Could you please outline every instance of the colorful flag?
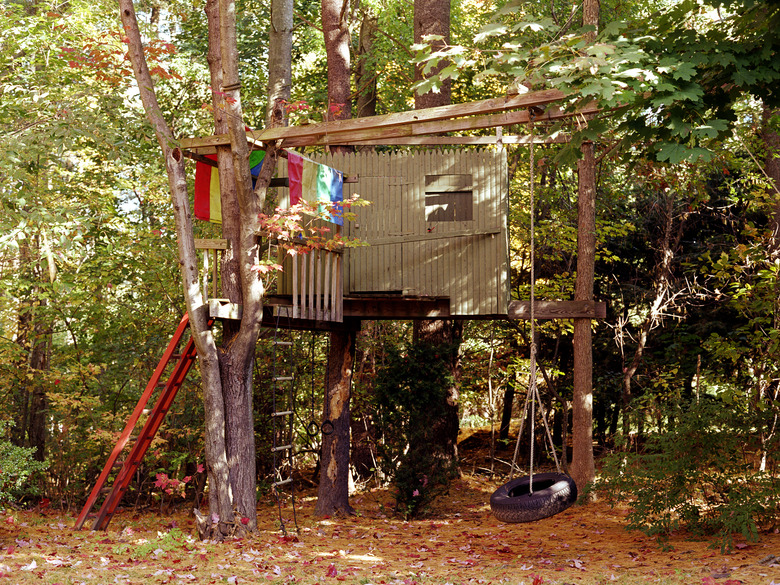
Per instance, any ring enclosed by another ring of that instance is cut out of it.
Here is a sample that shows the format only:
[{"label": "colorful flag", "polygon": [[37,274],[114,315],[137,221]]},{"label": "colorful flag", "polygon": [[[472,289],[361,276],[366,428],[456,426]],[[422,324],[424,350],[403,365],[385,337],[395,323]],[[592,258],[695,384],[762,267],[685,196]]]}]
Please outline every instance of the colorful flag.
[{"label": "colorful flag", "polygon": [[[288,152],[288,168],[290,204],[295,205],[303,200],[312,205],[316,205],[320,213],[324,212],[326,204],[343,202],[343,172],[310,160],[294,152]],[[334,215],[328,215],[326,219],[338,225],[344,225],[340,205],[334,207],[339,211]]]},{"label": "colorful flag", "polygon": [[[343,173],[326,165],[322,165],[293,152],[288,152],[289,198],[291,206],[304,201],[318,208],[319,213],[325,213],[325,206],[334,203],[335,214],[327,214],[325,219],[338,225],[343,225],[342,209],[339,204],[343,199]],[[196,218],[216,223],[222,222],[218,167],[198,161],[196,165],[195,184],[195,199],[194,210]],[[259,174],[264,156],[264,151],[251,151],[250,156],[250,164],[254,188],[254,183]],[[216,155],[207,155],[206,158],[216,162]]]},{"label": "colorful flag", "polygon": [[[219,176],[217,167],[198,161],[196,167],[194,194],[194,211],[196,219],[218,223],[222,222]],[[251,151],[249,161],[253,187],[262,167],[265,152],[260,150]],[[216,162],[217,155],[207,155],[206,158]]]}]

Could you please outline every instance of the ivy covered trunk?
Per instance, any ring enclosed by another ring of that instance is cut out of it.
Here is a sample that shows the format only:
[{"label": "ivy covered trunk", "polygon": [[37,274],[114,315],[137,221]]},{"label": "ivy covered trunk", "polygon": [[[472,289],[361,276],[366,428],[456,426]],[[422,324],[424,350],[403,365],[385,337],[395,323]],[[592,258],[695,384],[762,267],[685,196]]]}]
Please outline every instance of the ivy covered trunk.
[{"label": "ivy covered trunk", "polygon": [[433,352],[433,359],[439,361],[449,374],[446,389],[441,399],[440,416],[430,419],[427,424],[431,427],[430,439],[435,445],[435,451],[443,460],[447,466],[456,469],[458,464],[458,452],[457,441],[459,430],[459,411],[460,347],[463,331],[463,322],[450,320],[419,320],[414,323],[415,343],[430,347]]}]

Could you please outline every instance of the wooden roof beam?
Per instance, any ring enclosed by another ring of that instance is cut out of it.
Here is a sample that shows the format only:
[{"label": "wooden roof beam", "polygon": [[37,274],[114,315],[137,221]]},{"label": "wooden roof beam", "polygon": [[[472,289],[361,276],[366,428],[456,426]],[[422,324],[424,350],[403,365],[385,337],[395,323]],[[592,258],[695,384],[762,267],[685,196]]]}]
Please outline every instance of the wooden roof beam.
[{"label": "wooden roof beam", "polygon": [[[351,142],[352,145],[368,146],[411,145],[429,146],[442,145],[465,146],[505,144],[528,145],[532,142],[530,136],[522,135],[504,135],[500,137],[493,135],[487,136],[417,136],[367,140]],[[567,135],[560,135],[553,137],[535,136],[533,144],[546,144],[567,143],[571,138]]]},{"label": "wooden roof beam", "polygon": [[[441,134],[525,124],[529,123],[529,113],[525,109],[495,114],[431,121],[411,120],[406,123],[392,126],[377,125],[343,131],[322,131],[323,127],[330,126],[336,123],[326,123],[286,129],[291,131],[296,130],[296,136],[281,139],[283,147],[323,146],[327,145],[418,144],[475,144],[486,143],[482,140],[472,140],[473,137],[444,138]],[[218,145],[229,144],[229,137],[225,135],[216,135],[212,137],[184,139],[182,143],[183,148],[204,153],[212,153]],[[536,123],[598,113],[598,109],[593,103],[577,111],[567,111],[554,107],[535,117]],[[357,120],[374,120],[383,116],[376,116]],[[310,134],[300,135],[300,129],[309,130]],[[520,140],[515,144],[531,143]],[[547,141],[557,142],[557,139]]]},{"label": "wooden roof beam", "polygon": [[[562,100],[567,94],[558,90],[544,90],[497,98],[412,111],[360,118],[355,118],[302,126],[272,128],[248,132],[249,138],[255,145],[260,142],[267,143],[282,140],[284,146],[305,146],[331,143],[328,138],[338,134],[341,140],[349,140],[365,131],[387,130],[400,126],[427,123],[471,116],[479,116],[535,107],[541,107]],[[182,140],[182,147],[188,149],[200,149],[229,144],[227,134],[207,137],[186,139]],[[435,126],[427,132],[432,133],[447,132]]]}]

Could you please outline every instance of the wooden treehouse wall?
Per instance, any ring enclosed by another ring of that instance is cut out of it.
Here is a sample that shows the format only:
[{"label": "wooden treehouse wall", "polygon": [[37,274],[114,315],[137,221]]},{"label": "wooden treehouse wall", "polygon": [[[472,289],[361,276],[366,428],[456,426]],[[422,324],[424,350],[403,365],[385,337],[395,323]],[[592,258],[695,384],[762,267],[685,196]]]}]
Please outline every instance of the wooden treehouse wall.
[{"label": "wooden treehouse wall", "polygon": [[[344,184],[345,198],[356,192],[372,204],[356,209],[357,221],[344,223],[344,234],[368,242],[370,246],[351,249],[346,252],[343,282],[345,296],[396,295],[400,297],[428,297],[449,298],[451,316],[485,315],[506,315],[509,303],[507,214],[508,208],[507,160],[505,150],[466,151],[397,153],[360,152],[346,155],[311,156],[313,160],[343,171],[348,176],[358,176],[358,182]],[[279,294],[292,294],[292,271],[287,266],[279,285]],[[282,159],[278,175],[287,176],[286,163]],[[280,190],[279,197],[287,197],[285,190]]]}]

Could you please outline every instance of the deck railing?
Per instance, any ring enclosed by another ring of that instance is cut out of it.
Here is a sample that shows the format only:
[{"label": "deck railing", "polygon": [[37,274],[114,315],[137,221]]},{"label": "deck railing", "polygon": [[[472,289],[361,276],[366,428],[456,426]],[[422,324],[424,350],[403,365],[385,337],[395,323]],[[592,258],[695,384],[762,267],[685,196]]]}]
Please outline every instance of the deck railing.
[{"label": "deck railing", "polygon": [[[307,252],[288,255],[290,269],[293,304],[293,318],[323,321],[343,322],[343,263],[341,251],[333,251],[320,249]],[[287,270],[287,262],[284,269]]]}]

